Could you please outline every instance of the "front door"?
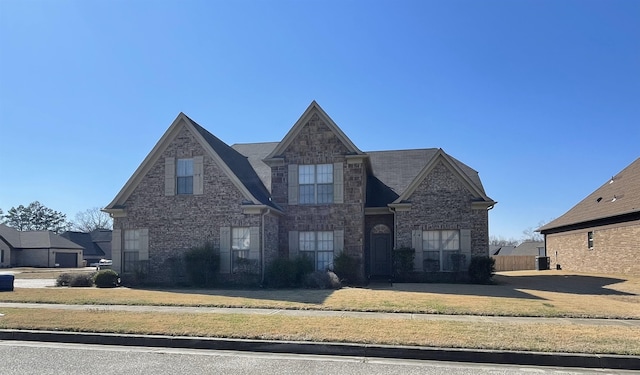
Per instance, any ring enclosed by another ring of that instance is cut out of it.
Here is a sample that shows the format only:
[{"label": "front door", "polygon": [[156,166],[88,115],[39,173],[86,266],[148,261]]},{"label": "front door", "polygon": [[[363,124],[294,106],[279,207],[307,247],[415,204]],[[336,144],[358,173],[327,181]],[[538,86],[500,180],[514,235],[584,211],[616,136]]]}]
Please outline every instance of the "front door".
[{"label": "front door", "polygon": [[391,233],[384,233],[382,234],[372,234],[371,265],[371,276],[391,276],[391,267],[392,263],[391,256]]}]

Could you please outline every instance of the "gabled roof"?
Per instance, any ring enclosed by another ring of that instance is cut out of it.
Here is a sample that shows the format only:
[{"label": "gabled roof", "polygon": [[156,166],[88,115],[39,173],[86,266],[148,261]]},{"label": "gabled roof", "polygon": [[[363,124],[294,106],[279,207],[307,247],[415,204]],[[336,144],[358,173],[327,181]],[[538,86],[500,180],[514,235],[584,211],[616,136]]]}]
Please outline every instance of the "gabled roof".
[{"label": "gabled roof", "polygon": [[260,205],[266,205],[279,209],[270,199],[269,192],[246,158],[226,144],[181,112],[124,186],[112,202],[105,207],[105,211],[113,210],[121,208],[143,178],[158,160],[162,154],[183,128],[187,128],[208,154],[216,162],[231,181],[241,192],[245,198],[253,204]]},{"label": "gabled roof", "polygon": [[305,125],[310,120],[314,114],[317,114],[329,128],[342,142],[351,154],[355,155],[359,155],[363,154],[344,133],[320,106],[319,106],[314,99],[309,106],[298,120],[281,141],[275,148],[265,159],[269,159],[276,158],[283,154]]},{"label": "gabled roof", "polygon": [[0,236],[12,247],[16,249],[35,249],[48,248],[71,249],[83,249],[83,247],[75,243],[53,233],[49,231],[20,231],[2,224],[0,224]]},{"label": "gabled roof", "polygon": [[[112,232],[111,230],[105,230],[97,229],[89,233],[72,231],[68,231],[61,234],[61,237],[65,238],[81,246],[85,249],[84,252],[84,257],[105,257],[110,258],[111,253],[110,249]],[[108,249],[108,252],[104,251]]]},{"label": "gabled roof", "polygon": [[279,142],[266,142],[262,143],[238,144],[231,145],[231,147],[246,157],[250,164],[253,168],[264,185],[269,190],[271,190],[271,168],[263,161],[277,146]]},{"label": "gabled roof", "polygon": [[461,181],[478,200],[491,204],[496,203],[486,195],[478,174],[476,171],[447,154],[441,149],[424,149],[368,152],[371,165],[372,174],[393,191],[397,196],[394,200],[386,203],[399,203],[407,199],[411,195],[426,176],[435,166],[438,161],[442,161]]},{"label": "gabled roof", "polygon": [[544,250],[545,244],[541,241],[525,241],[520,244],[513,249],[509,255],[519,255],[540,256],[544,256]]},{"label": "gabled roof", "polygon": [[538,229],[538,231],[543,232],[564,227],[568,227],[593,221],[603,219],[607,219],[631,214],[640,213],[640,158],[638,158],[627,167],[607,181],[600,187],[573,207],[563,215]]}]

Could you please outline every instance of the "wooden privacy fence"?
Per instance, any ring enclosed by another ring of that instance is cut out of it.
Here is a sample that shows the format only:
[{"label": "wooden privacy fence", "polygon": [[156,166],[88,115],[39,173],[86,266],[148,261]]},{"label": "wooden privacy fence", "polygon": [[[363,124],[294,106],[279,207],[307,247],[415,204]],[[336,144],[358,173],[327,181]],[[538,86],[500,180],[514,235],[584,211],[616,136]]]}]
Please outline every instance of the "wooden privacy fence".
[{"label": "wooden privacy fence", "polygon": [[495,260],[495,268],[497,272],[504,271],[532,270],[536,270],[536,256],[524,255],[519,255],[513,256],[509,255],[501,256],[492,256]]}]

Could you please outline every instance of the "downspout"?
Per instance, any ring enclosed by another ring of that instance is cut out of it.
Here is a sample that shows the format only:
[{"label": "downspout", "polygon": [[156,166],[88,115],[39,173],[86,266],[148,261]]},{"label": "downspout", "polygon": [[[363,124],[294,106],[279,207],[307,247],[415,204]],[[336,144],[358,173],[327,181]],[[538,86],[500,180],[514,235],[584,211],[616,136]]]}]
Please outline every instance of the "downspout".
[{"label": "downspout", "polygon": [[270,208],[267,208],[263,214],[261,216],[261,229],[262,233],[261,234],[261,286],[264,286],[265,276],[265,250],[266,252],[265,243],[265,216],[271,212]]}]

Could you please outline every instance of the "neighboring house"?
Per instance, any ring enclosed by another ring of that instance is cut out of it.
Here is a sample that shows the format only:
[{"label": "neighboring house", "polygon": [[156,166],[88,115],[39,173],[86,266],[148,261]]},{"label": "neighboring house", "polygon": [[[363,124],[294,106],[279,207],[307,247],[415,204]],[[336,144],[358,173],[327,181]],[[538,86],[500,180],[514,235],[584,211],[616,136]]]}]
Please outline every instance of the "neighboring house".
[{"label": "neighboring house", "polygon": [[501,246],[499,245],[491,245],[490,248],[490,255],[494,256],[498,256],[498,255],[502,256],[511,255],[516,246],[510,245]]},{"label": "neighboring house", "polygon": [[82,266],[83,247],[57,235],[49,231],[20,231],[2,224],[0,224],[0,265],[3,267],[56,267],[73,268]]},{"label": "neighboring house", "polygon": [[507,254],[499,254],[501,255],[524,256],[545,256],[545,246],[543,241],[524,241]]},{"label": "neighboring house", "polygon": [[392,271],[392,248],[411,247],[416,250],[414,266],[415,271],[446,272],[454,269],[451,254],[466,254],[466,263],[474,255],[489,255],[488,234],[488,211],[496,203],[486,195],[477,172],[439,149],[361,152],[314,100],[280,142],[227,145],[181,112],[115,198],[105,209],[114,219],[112,249],[113,268],[122,273],[135,272],[137,265],[147,263],[151,277],[167,282],[172,266],[187,249],[209,242],[220,250],[220,273],[225,274],[236,272],[239,263],[252,262],[259,272],[276,257],[309,256],[319,270],[331,267],[335,256],[344,252],[359,261],[361,277],[389,276]]},{"label": "neighboring house", "polygon": [[573,271],[597,273],[615,273],[640,275],[640,263],[637,259],[640,255],[640,157],[563,215],[538,229],[545,237],[546,253],[550,258],[552,269],[559,268]]},{"label": "neighboring house", "polygon": [[111,243],[112,231],[107,229],[96,229],[89,233],[72,231],[68,231],[61,234],[61,236],[83,247],[84,249],[83,258],[87,266],[94,266],[102,259],[111,259]]}]

